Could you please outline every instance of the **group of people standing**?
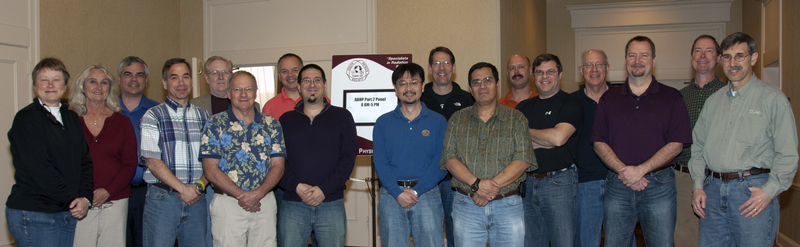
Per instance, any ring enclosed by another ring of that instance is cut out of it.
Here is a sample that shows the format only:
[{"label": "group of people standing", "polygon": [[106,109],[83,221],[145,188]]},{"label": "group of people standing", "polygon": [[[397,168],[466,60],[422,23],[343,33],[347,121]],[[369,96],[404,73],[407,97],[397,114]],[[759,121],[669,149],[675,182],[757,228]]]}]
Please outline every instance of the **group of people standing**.
[{"label": "group of people standing", "polygon": [[[772,246],[779,217],[777,195],[788,188],[797,169],[797,133],[789,101],[779,89],[756,78],[751,70],[758,58],[755,41],[744,33],[733,33],[719,44],[712,36],[702,35],[693,42],[691,61],[696,77],[680,91],[659,83],[651,73],[655,63],[655,43],[645,36],[635,36],[625,45],[626,82],[615,87],[606,80],[610,65],[602,50],[584,51],[579,69],[586,83],[570,95],[559,88],[563,68],[557,55],[541,54],[532,61],[522,54],[509,57],[507,71],[512,90],[500,99],[498,67],[481,61],[468,69],[468,92],[452,81],[456,66],[454,53],[444,46],[430,50],[427,69],[434,81],[424,84],[425,69],[414,62],[397,66],[391,78],[399,103],[396,108],[377,119],[373,132],[375,169],[381,183],[379,204],[380,238],[384,246],[410,246],[433,246],[574,246],[599,246],[602,228],[606,246],[635,246],[634,226],[641,222],[646,246]],[[310,238],[314,246],[343,246],[347,226],[343,197],[345,184],[354,167],[357,145],[355,124],[350,111],[331,105],[325,94],[328,85],[324,70],[315,64],[304,65],[300,57],[289,52],[278,59],[278,76],[284,88],[261,108],[255,101],[258,88],[255,76],[245,71],[234,71],[232,62],[216,55],[205,62],[203,73],[211,94],[189,100],[192,79],[191,64],[181,58],[167,59],[162,69],[162,85],[168,95],[163,104],[143,96],[149,72],[143,59],[131,56],[121,60],[116,78],[102,65],[89,66],[73,82],[61,60],[45,58],[32,71],[35,101],[18,112],[8,133],[16,180],[6,204],[7,223],[17,246],[172,246],[177,242],[181,246],[307,246]],[[717,63],[722,63],[727,85],[714,75]],[[69,104],[60,100],[68,86]],[[120,87],[120,96],[110,96]],[[533,74],[535,90],[529,85]]]}]

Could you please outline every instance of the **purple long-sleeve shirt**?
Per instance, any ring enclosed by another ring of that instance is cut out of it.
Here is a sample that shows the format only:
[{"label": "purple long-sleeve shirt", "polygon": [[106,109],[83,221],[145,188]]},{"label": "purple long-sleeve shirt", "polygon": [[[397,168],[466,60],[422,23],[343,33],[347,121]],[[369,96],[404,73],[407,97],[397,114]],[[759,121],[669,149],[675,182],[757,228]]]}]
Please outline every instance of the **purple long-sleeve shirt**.
[{"label": "purple long-sleeve shirt", "polygon": [[298,103],[294,110],[284,113],[280,119],[283,130],[287,156],[284,174],[279,184],[285,191],[283,199],[291,201],[302,201],[295,191],[298,184],[303,183],[320,188],[325,196],[324,202],[333,201],[343,198],[343,193],[346,188],[345,184],[353,169],[357,152],[357,136],[354,120],[350,112],[342,108],[333,106],[326,101],[325,108],[312,120],[303,113],[304,102]]}]

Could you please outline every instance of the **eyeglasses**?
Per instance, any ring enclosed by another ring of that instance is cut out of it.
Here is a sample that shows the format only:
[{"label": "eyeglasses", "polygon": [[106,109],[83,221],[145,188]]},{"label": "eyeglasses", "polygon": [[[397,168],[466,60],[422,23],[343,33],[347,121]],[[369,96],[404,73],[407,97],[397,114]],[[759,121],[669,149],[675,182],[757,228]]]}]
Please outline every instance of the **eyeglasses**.
[{"label": "eyeglasses", "polygon": [[586,63],[582,64],[583,67],[588,68],[601,68],[607,65],[607,64],[602,62],[598,62],[596,63]]},{"label": "eyeglasses", "polygon": [[240,93],[244,92],[248,94],[251,94],[255,92],[257,90],[255,89],[250,87],[244,88],[236,87],[238,88],[232,88],[232,91],[235,93]]},{"label": "eyeglasses", "polygon": [[730,54],[726,54],[722,55],[722,60],[725,62],[730,62],[731,60],[731,58],[733,58],[738,62],[744,61],[745,57],[750,56],[750,54],[738,53],[736,55],[732,57]]},{"label": "eyeglasses", "polygon": [[433,62],[432,66],[450,66],[451,64],[451,62],[446,60],[444,61],[439,61]]},{"label": "eyeglasses", "polygon": [[537,70],[535,71],[534,72],[535,76],[541,76],[545,74],[549,76],[552,76],[557,74],[559,72],[555,70],[551,70],[545,71]]},{"label": "eyeglasses", "polygon": [[208,74],[215,77],[219,75],[227,76],[231,74],[231,72],[227,70],[215,70],[217,71],[212,71]]},{"label": "eyeglasses", "polygon": [[405,81],[399,82],[395,85],[398,87],[403,87],[410,86],[415,87],[421,84],[421,82],[414,80],[410,82]]},{"label": "eyeglasses", "polygon": [[308,83],[318,84],[322,84],[323,80],[319,78],[313,78],[315,79],[308,78],[304,78],[301,82],[305,84]]},{"label": "eyeglasses", "polygon": [[494,84],[496,81],[494,77],[486,77],[482,79],[478,78],[479,79],[473,79],[470,83],[471,86],[480,86],[481,84],[490,85]]}]

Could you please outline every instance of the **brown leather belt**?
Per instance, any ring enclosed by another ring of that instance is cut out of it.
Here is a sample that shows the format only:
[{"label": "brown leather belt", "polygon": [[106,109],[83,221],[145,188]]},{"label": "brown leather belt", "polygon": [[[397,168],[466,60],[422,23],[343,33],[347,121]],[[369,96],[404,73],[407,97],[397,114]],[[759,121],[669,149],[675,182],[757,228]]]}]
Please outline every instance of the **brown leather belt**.
[{"label": "brown leather belt", "polygon": [[751,169],[738,172],[722,173],[712,172],[711,175],[713,177],[724,181],[741,178],[747,177],[749,176],[762,174],[766,173],[770,173],[770,169],[757,168],[753,168]]},{"label": "brown leather belt", "polygon": [[688,166],[679,165],[675,165],[674,168],[677,171],[686,173],[690,173]]},{"label": "brown leather belt", "polygon": [[[510,191],[504,194],[497,194],[494,198],[493,200],[498,200],[507,197],[519,194],[520,191],[518,187],[517,189]],[[466,195],[470,197],[472,197],[475,195],[471,193],[469,193],[459,188],[454,188],[452,189],[464,195]]]}]

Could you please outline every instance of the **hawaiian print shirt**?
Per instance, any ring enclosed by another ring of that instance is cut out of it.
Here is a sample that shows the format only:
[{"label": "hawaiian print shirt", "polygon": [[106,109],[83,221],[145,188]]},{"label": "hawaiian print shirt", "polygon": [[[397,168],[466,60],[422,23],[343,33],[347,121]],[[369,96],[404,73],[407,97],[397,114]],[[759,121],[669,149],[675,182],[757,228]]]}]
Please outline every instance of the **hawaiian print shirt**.
[{"label": "hawaiian print shirt", "polygon": [[224,173],[238,186],[245,191],[254,190],[262,184],[270,167],[270,157],[286,157],[284,141],[281,124],[274,118],[255,110],[255,119],[247,126],[244,121],[236,118],[231,108],[225,111],[217,114],[209,119],[204,129],[200,147],[200,159],[205,158],[219,159],[219,168]]}]

